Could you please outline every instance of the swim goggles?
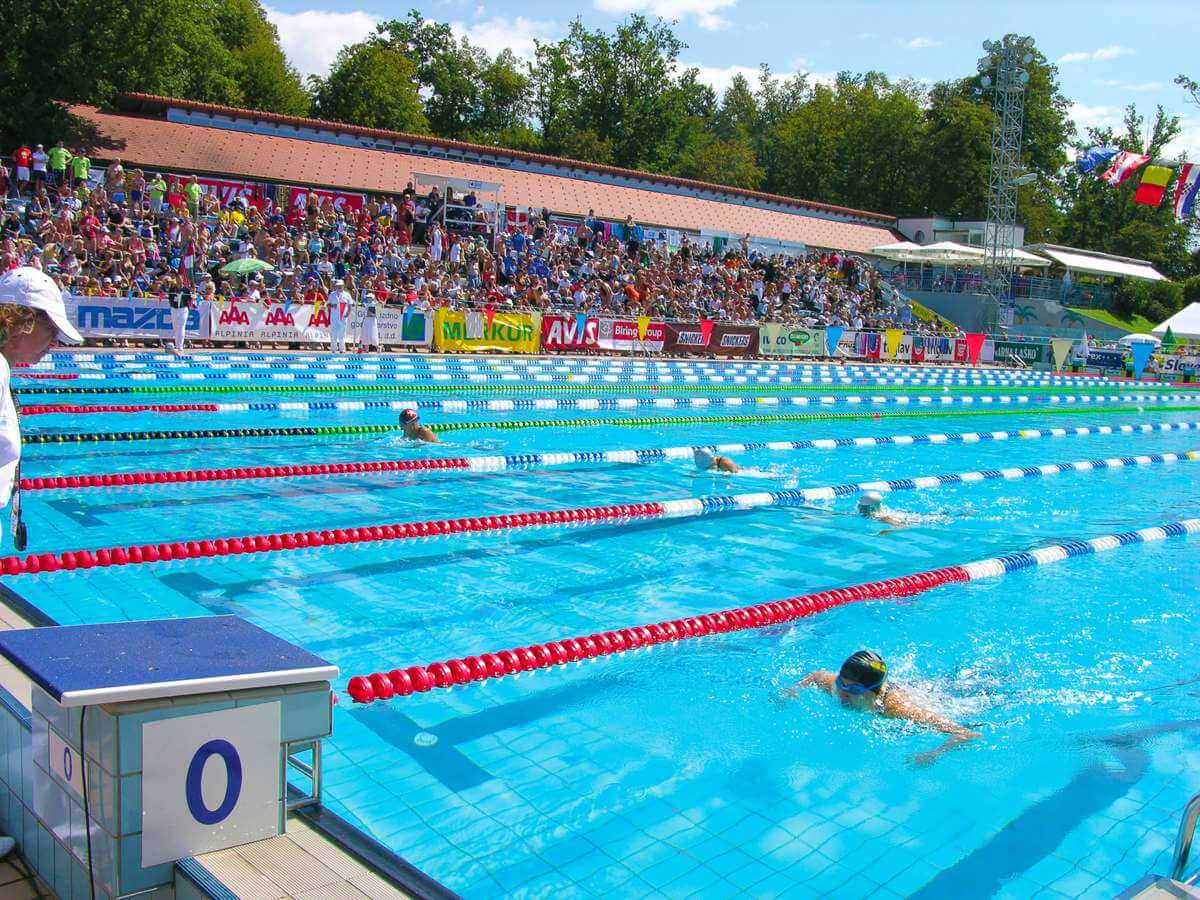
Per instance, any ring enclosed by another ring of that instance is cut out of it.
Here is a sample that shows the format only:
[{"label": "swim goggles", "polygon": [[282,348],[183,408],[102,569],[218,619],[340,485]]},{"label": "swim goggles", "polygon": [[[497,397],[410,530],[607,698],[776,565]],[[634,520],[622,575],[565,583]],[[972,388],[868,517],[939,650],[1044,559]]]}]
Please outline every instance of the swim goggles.
[{"label": "swim goggles", "polygon": [[869,686],[856,683],[845,683],[839,673],[835,680],[835,685],[839,691],[856,696],[860,696],[868,692],[878,690],[882,685],[885,679],[882,679],[874,685]]}]

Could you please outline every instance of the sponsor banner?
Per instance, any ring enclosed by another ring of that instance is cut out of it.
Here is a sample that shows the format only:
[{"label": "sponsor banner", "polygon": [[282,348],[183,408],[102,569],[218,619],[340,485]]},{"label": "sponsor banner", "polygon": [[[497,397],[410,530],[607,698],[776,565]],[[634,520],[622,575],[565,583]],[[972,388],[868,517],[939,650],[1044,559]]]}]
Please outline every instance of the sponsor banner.
[{"label": "sponsor banner", "polygon": [[1192,355],[1176,356],[1172,355],[1163,358],[1159,366],[1159,371],[1164,374],[1172,375],[1195,374],[1200,368],[1200,356]]},{"label": "sponsor banner", "polygon": [[267,198],[266,185],[259,183],[201,177],[197,177],[197,182],[204,192],[216,195],[224,208],[231,201],[238,198],[243,199],[249,205],[260,208],[265,206]]},{"label": "sponsor banner", "polygon": [[923,360],[933,362],[954,362],[959,361],[959,353],[958,344],[962,343],[961,354],[961,359],[966,360],[966,353],[965,340],[944,336],[933,335],[922,337],[923,351]]},{"label": "sponsor banner", "polygon": [[758,326],[744,325],[730,325],[717,323],[713,326],[707,350],[719,356],[736,357],[753,355],[758,350],[759,332]]},{"label": "sponsor banner", "polygon": [[579,350],[596,349],[598,344],[599,320],[591,316],[577,315],[543,314],[541,320],[541,349],[554,350]]},{"label": "sponsor banner", "polygon": [[799,356],[822,356],[825,352],[825,332],[821,329],[812,329],[800,326],[791,326],[775,324],[760,325],[759,334],[759,354],[766,356],[794,357]]},{"label": "sponsor banner", "polygon": [[859,358],[861,355],[858,349],[860,332],[849,330],[843,330],[837,342],[837,356],[847,358]]},{"label": "sponsor banner", "polygon": [[490,318],[482,311],[450,310],[443,308],[437,311],[434,323],[434,344],[439,351],[460,352],[493,351],[536,353],[540,348],[541,329],[540,314],[511,313],[495,312]]},{"label": "sponsor banner", "polygon": [[700,353],[713,352],[710,343],[716,336],[715,324],[702,326],[699,322],[671,322],[663,324],[665,333],[664,348],[665,352],[682,353]]},{"label": "sponsor banner", "polygon": [[1124,350],[1101,350],[1088,348],[1087,365],[1099,368],[1103,370],[1117,370],[1121,372],[1125,371]]},{"label": "sponsor banner", "polygon": [[627,352],[634,351],[659,353],[663,351],[666,339],[666,323],[655,321],[649,322],[643,339],[639,339],[638,321],[634,319],[600,319],[598,323],[598,335],[597,344],[601,349]]},{"label": "sponsor banner", "polygon": [[[166,300],[139,298],[90,296],[64,293],[63,298],[68,317],[83,337],[158,338],[170,338],[173,332],[172,311]],[[189,311],[187,326],[187,337],[201,339],[209,337],[209,313],[206,302]]]},{"label": "sponsor banner", "polygon": [[[230,301],[232,302],[212,304],[211,313],[211,339],[233,341],[262,341],[280,343],[328,343],[330,339],[330,317],[328,307],[322,306],[319,310],[310,304],[297,304],[286,307],[282,304],[264,304]],[[381,345],[427,346],[432,342],[433,320],[432,314],[416,312],[406,317],[402,309],[377,307],[377,328]],[[350,309],[346,338],[352,343],[358,339],[366,312],[363,304],[353,304]]]},{"label": "sponsor banner", "polygon": [[365,203],[365,195],[361,194],[310,188],[292,187],[290,191],[289,203],[292,210],[303,213],[307,206],[310,196],[316,197],[322,205],[326,199],[332,200],[336,209],[343,211],[361,211]]},{"label": "sponsor banner", "polygon": [[1014,355],[1028,365],[1040,364],[1045,361],[1047,345],[1012,341],[995,341],[993,355],[994,361],[1000,364],[1009,364]]}]

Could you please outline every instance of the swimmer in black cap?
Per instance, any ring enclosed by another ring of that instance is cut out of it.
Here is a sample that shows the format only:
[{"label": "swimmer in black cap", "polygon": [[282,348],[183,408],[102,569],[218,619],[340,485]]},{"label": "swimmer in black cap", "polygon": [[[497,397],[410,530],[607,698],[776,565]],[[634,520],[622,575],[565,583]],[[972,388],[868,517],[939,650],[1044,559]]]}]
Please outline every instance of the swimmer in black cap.
[{"label": "swimmer in black cap", "polygon": [[403,428],[403,433],[406,438],[431,443],[441,443],[439,439],[431,429],[419,423],[419,415],[414,409],[406,409],[401,412],[399,421]]},{"label": "swimmer in black cap", "polygon": [[700,471],[716,470],[720,472],[735,473],[740,472],[740,467],[729,458],[715,454],[704,448],[694,449],[694,463]]},{"label": "swimmer in black cap", "polygon": [[914,756],[913,761],[920,765],[929,764],[948,751],[965,742],[980,737],[979,733],[959,725],[921,706],[903,691],[887,683],[888,667],[876,651],[858,650],[845,660],[837,674],[824,670],[817,670],[809,674],[799,683],[799,687],[816,686],[827,691],[846,707],[921,724],[949,736],[937,749]]}]

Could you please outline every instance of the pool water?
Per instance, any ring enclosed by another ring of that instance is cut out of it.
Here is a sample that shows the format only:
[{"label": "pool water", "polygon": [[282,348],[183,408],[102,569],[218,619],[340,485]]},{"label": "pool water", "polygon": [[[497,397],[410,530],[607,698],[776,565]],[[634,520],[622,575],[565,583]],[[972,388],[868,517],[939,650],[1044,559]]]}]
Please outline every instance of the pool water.
[{"label": "pool water", "polygon": [[[327,806],[465,897],[659,896],[1112,896],[1147,872],[1166,870],[1181,806],[1200,786],[1200,667],[1193,649],[1200,573],[1194,537],[1126,548],[901,599],[851,605],[791,623],[684,642],[520,676],[357,707],[342,693],[325,753]],[[896,529],[855,516],[853,499],[587,527],[552,527],[5,578],[8,586],[62,624],[234,612],[329,659],[349,676],[774,600],[1200,515],[1199,461],[895,491],[885,502],[907,521]],[[1141,433],[736,453],[742,476],[699,474],[688,460],[570,465],[497,472],[419,472],[25,492],[32,551],[47,552],[799,488],[1200,449],[1200,431]],[[1060,408],[1044,402],[998,407],[869,406],[858,419],[683,423],[721,408],[423,412],[430,424],[469,421],[486,427],[446,435],[447,447],[417,447],[395,434],[29,445],[23,476],[672,447],[704,444],[1200,422],[1200,398]],[[981,731],[982,738],[923,767],[912,760],[941,741],[922,729],[848,712],[814,691],[790,691],[809,670],[835,667],[860,646],[879,650],[897,682],[931,708]],[[390,423],[396,413],[376,409],[27,416],[27,434]],[[229,372],[195,360],[171,372],[202,375],[193,393],[146,397],[34,392],[77,382],[16,379],[23,404],[209,403]],[[97,355],[102,387],[148,386],[130,377],[155,360]],[[532,397],[535,375],[524,361],[504,361],[520,379],[488,397]],[[501,429],[511,419],[555,421],[614,420],[614,425]],[[1030,396],[1085,394],[1081,384],[1023,385]],[[301,373],[330,374],[322,357],[288,357]],[[928,382],[931,370],[893,369],[889,379]],[[236,382],[238,401],[279,397]],[[83,374],[65,355],[42,371]],[[361,399],[298,391],[286,400]],[[1108,384],[1104,393],[1149,393],[1149,387]],[[415,361],[420,386],[431,383],[429,362]],[[680,378],[700,367],[669,365],[659,370]],[[598,375],[634,371],[590,361]],[[1029,375],[990,375],[1002,388]],[[778,369],[756,370],[782,389]],[[656,424],[620,425],[652,415]]]}]

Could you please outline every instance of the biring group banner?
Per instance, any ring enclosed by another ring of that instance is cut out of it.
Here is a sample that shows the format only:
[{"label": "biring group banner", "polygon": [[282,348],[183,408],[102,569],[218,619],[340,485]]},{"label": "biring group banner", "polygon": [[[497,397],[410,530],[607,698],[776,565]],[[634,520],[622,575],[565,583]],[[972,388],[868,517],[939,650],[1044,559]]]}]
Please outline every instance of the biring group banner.
[{"label": "biring group banner", "polygon": [[541,348],[547,350],[568,350],[581,351],[598,349],[599,320],[582,313],[576,315],[554,314],[547,314],[541,316]]},{"label": "biring group banner", "polygon": [[[138,298],[94,296],[64,293],[63,298],[68,318],[83,337],[112,338],[150,338],[169,339],[173,333],[172,310],[165,298]],[[187,331],[189,336],[202,339],[210,337],[209,303],[203,301],[188,312]]]},{"label": "biring group banner", "polygon": [[[209,314],[211,321],[210,333],[213,340],[285,343],[328,343],[330,339],[330,312],[327,304],[319,307],[312,304],[271,304],[231,301],[211,304]],[[385,307],[381,303],[377,308],[377,328],[381,345],[387,346],[430,346],[433,336],[433,316],[429,313]],[[360,303],[354,303],[348,309],[347,339],[352,343],[358,340],[367,309]]]},{"label": "biring group banner", "polygon": [[627,352],[633,351],[654,353],[663,352],[666,340],[666,326],[664,322],[650,320],[647,316],[634,319],[599,319],[597,344],[600,349]]},{"label": "biring group banner", "polygon": [[434,345],[437,350],[447,352],[499,351],[504,352],[537,353],[541,346],[541,315],[537,313],[505,313],[489,309],[465,311],[441,308],[436,311],[434,326]]}]

